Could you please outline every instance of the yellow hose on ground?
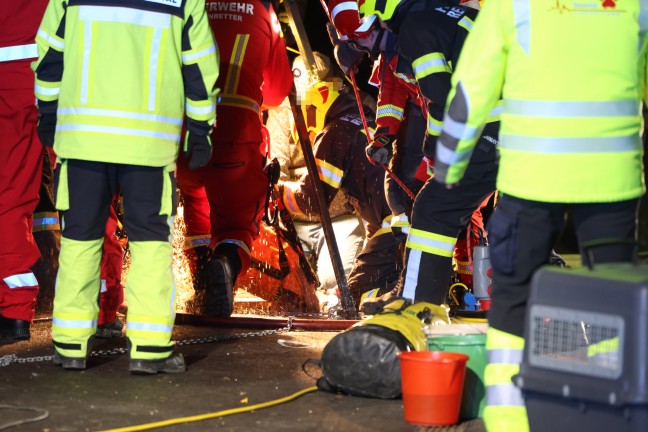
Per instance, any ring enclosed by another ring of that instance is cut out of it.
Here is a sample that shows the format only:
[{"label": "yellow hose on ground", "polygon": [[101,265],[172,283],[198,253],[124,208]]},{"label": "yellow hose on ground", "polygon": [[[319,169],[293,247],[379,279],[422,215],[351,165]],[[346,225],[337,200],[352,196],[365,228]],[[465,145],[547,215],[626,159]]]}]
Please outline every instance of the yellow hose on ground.
[{"label": "yellow hose on ground", "polygon": [[260,403],[255,405],[238,408],[228,409],[211,413],[172,419],[156,422],[101,431],[104,432],[132,432],[148,430],[180,424],[200,421],[232,415],[270,407],[291,401],[301,396],[311,392],[317,391],[317,386],[312,386],[285,397],[266,402]]}]

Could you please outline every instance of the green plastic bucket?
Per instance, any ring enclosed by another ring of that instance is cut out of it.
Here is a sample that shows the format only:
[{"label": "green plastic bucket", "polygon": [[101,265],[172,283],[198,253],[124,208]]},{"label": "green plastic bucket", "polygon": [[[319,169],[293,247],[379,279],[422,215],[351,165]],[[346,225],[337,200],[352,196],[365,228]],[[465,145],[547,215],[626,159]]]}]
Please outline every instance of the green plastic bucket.
[{"label": "green plastic bucket", "polygon": [[429,351],[441,351],[461,353],[469,355],[469,359],[466,365],[466,373],[464,383],[463,394],[459,417],[463,420],[481,417],[483,412],[485,401],[484,372],[487,362],[487,355],[485,346],[486,340],[486,334],[473,334],[471,335],[447,336],[431,337],[427,339],[427,346]]}]

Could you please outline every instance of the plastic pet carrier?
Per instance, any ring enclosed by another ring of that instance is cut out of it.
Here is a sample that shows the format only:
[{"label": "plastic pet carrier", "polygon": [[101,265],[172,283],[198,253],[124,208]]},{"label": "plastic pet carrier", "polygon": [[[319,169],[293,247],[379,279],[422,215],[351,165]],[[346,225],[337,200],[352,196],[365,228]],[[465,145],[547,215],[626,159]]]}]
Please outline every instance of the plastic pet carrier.
[{"label": "plastic pet carrier", "polygon": [[570,270],[547,267],[538,271],[532,280],[525,334],[525,348],[519,376],[514,377],[515,384],[523,390],[531,432],[622,431],[648,431],[648,265],[626,264],[601,264],[594,267]]}]

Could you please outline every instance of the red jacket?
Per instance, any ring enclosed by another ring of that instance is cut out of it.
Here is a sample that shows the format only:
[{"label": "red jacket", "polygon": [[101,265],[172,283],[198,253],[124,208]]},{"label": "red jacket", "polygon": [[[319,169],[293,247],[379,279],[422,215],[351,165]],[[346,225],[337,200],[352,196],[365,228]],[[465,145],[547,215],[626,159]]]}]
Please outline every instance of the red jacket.
[{"label": "red jacket", "polygon": [[0,78],[0,89],[34,89],[34,73],[30,68],[31,62],[37,58],[37,52],[34,40],[49,0],[12,0],[0,2]]},{"label": "red jacket", "polygon": [[414,77],[397,71],[398,59],[397,55],[392,56],[387,64],[385,57],[381,55],[379,61],[373,71],[369,82],[379,87],[376,117],[376,128],[386,130],[385,133],[396,135],[402,123],[405,106],[409,100],[416,102],[422,110],[425,116],[426,108]]},{"label": "red jacket", "polygon": [[212,136],[213,141],[262,142],[261,124],[261,107],[278,106],[289,93],[292,85],[292,75],[278,19],[271,3],[264,0],[206,0],[206,11],[219,49],[221,62],[219,79],[216,84],[220,91],[217,107],[217,125]]}]

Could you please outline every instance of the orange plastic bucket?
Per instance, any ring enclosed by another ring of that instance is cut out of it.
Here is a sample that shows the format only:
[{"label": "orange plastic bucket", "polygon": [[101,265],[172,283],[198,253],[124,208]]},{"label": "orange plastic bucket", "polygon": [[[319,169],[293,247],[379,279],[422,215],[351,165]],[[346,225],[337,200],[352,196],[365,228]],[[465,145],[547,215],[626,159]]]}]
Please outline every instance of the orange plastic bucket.
[{"label": "orange plastic bucket", "polygon": [[438,426],[451,425],[457,423],[461,404],[463,386],[468,355],[459,353],[436,351],[413,351],[399,353],[401,365],[402,393],[404,408],[404,418],[408,423],[423,426]]}]

